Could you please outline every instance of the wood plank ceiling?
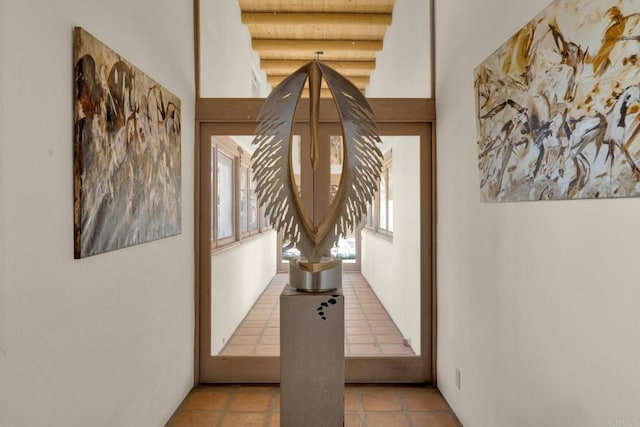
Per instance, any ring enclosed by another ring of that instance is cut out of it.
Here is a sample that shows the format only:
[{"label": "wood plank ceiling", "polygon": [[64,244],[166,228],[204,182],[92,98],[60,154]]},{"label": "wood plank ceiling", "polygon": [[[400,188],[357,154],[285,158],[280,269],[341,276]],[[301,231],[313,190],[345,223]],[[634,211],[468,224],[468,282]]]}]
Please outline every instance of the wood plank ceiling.
[{"label": "wood plank ceiling", "polygon": [[[274,87],[294,71],[315,57],[317,52],[322,52],[320,59],[348,78],[359,88],[364,91],[369,82],[370,76],[375,67],[376,55],[382,48],[384,35],[392,20],[392,12],[395,0],[238,0],[242,14],[242,21],[249,29],[252,39],[252,48],[259,54],[261,69],[266,72],[268,83]],[[330,96],[327,90],[323,90],[323,96]]]}]

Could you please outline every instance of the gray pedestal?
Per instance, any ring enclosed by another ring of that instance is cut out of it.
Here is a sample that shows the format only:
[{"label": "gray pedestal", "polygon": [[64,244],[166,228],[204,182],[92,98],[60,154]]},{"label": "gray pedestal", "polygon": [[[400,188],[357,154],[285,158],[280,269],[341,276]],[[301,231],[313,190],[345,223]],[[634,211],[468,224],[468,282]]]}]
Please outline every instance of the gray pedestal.
[{"label": "gray pedestal", "polygon": [[280,377],[281,409],[281,427],[336,427],[343,426],[344,418],[344,297],[341,289],[323,293],[306,293],[287,286],[280,297],[280,322],[281,328],[280,349],[281,371]]}]

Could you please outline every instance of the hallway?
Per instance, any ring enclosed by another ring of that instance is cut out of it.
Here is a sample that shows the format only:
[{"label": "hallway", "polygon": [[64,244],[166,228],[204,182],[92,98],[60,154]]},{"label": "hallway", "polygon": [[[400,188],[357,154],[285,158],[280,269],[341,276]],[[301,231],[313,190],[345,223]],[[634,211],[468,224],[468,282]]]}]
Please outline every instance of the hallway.
[{"label": "hallway", "polygon": [[[343,272],[343,290],[345,298],[345,356],[410,356],[415,355],[365,279],[359,272]],[[279,296],[288,280],[286,272],[275,276],[220,353],[221,356],[278,356],[280,339]]]}]

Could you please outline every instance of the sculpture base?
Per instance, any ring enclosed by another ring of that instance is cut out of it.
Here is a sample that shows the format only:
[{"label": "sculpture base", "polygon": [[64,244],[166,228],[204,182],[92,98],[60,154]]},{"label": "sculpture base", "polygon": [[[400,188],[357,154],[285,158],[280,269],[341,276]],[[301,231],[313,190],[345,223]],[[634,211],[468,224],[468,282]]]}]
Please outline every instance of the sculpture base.
[{"label": "sculpture base", "polygon": [[309,263],[302,259],[291,259],[289,271],[289,283],[292,287],[304,292],[325,292],[342,288],[342,260],[330,258],[323,258],[319,263]]},{"label": "sculpture base", "polygon": [[304,293],[287,285],[280,296],[280,322],[281,328],[280,359],[281,427],[330,427],[343,426],[344,418],[344,388],[345,376],[344,353],[344,297],[341,290],[319,293]]}]

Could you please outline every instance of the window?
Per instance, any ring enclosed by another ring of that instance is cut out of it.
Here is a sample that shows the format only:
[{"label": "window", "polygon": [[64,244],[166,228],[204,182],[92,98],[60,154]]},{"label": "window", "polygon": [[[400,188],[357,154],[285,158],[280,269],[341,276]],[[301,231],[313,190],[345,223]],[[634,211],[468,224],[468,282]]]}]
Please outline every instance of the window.
[{"label": "window", "polygon": [[394,216],[393,205],[393,184],[392,151],[390,149],[384,156],[384,162],[378,192],[373,201],[373,203],[368,206],[367,213],[365,220],[365,227],[375,232],[389,236],[393,236],[393,220]]},{"label": "window", "polygon": [[234,203],[235,201],[233,176],[234,174],[234,163],[232,158],[225,154],[219,151],[217,165],[217,213],[218,223],[217,236],[219,240],[234,237]]},{"label": "window", "polygon": [[270,229],[268,222],[262,219],[264,214],[260,208],[251,173],[250,155],[243,150],[230,136],[217,136],[212,138],[211,147],[211,244],[212,248],[220,248],[236,242],[240,242],[244,238]]},{"label": "window", "polygon": [[379,207],[380,213],[379,218],[378,229],[391,233],[393,230],[393,202],[392,179],[392,168],[390,158],[384,165],[381,180],[379,194]]},{"label": "window", "polygon": [[217,198],[216,183],[217,181],[216,176],[216,172],[217,168],[215,167],[216,157],[216,149],[212,144],[210,152],[211,159],[210,168],[210,206],[211,210],[210,219],[210,233],[212,241],[213,241],[216,234],[215,226],[216,224]]},{"label": "window", "polygon": [[387,229],[389,232],[393,232],[393,193],[392,166],[390,160],[388,166],[386,169],[387,194]]},{"label": "window", "polygon": [[379,219],[378,224],[378,228],[383,230],[387,230],[387,178],[386,169],[383,169],[383,172],[381,176],[381,180],[379,185],[378,200],[378,206],[379,212],[378,217]]},{"label": "window", "polygon": [[248,233],[248,188],[249,170],[247,166],[241,164],[240,183],[240,230],[242,234]]},{"label": "window", "polygon": [[241,233],[243,237],[255,234],[259,232],[259,205],[256,192],[248,156],[243,156],[241,163],[240,188],[240,221]]},{"label": "window", "polygon": [[366,211],[364,225],[368,228],[374,228],[374,219],[373,210],[374,206],[372,202],[368,202],[370,203],[367,203],[367,209]]},{"label": "window", "polygon": [[249,207],[248,211],[249,231],[250,233],[254,233],[258,231],[259,221],[258,223],[259,213],[259,208],[258,201],[255,184],[251,176],[249,176]]}]

